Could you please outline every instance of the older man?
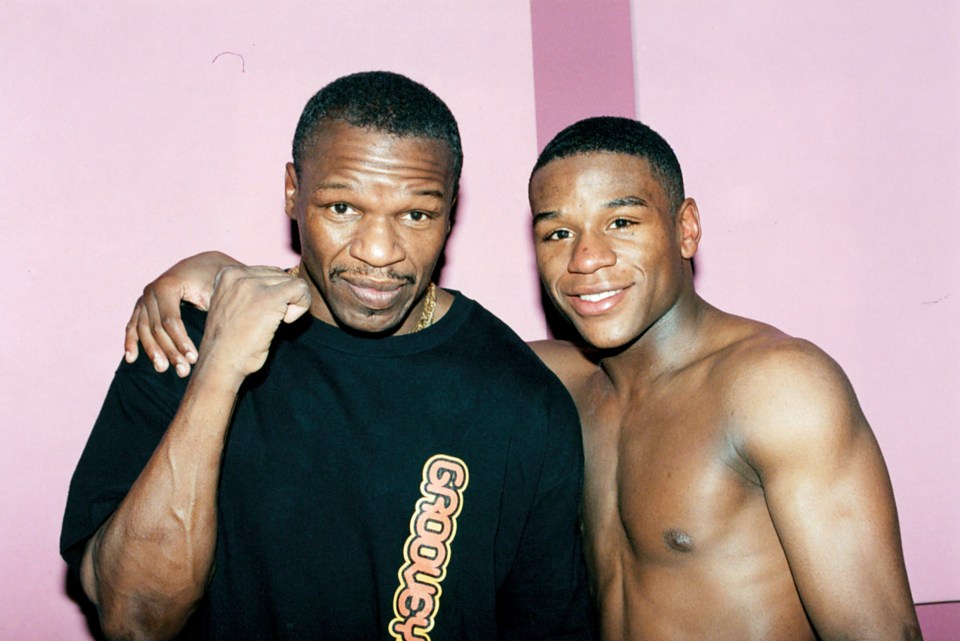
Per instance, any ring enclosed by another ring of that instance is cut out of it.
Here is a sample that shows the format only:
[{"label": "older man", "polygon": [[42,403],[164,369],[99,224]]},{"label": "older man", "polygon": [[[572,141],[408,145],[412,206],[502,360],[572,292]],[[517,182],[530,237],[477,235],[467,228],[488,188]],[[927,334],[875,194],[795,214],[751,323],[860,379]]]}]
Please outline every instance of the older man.
[{"label": "older man", "polygon": [[589,637],[589,604],[577,523],[583,460],[576,409],[560,383],[509,329],[473,301],[430,282],[449,230],[462,159],[456,122],[442,101],[422,86],[396,74],[374,72],[343,77],[319,91],[303,109],[286,172],[286,211],[298,225],[303,250],[298,279],[271,269],[231,269],[223,273],[208,312],[186,312],[187,331],[201,347],[190,379],[155,375],[145,362],[121,365],[71,483],[61,542],[63,556],[80,574],[84,590],[100,611],[103,627],[110,638],[295,639],[568,639]]}]

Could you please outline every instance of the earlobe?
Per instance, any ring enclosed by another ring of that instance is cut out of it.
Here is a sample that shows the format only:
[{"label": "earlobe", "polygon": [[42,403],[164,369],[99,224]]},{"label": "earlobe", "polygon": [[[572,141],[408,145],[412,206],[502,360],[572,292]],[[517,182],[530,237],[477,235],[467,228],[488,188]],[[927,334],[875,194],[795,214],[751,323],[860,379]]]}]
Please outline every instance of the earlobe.
[{"label": "earlobe", "polygon": [[696,204],[693,199],[688,198],[682,203],[677,215],[677,231],[679,238],[679,243],[682,257],[686,259],[691,259],[696,254],[701,236],[701,228],[699,212]]},{"label": "earlobe", "polygon": [[288,162],[285,169],[285,211],[290,219],[296,219],[296,214],[295,205],[298,188],[298,182],[296,170],[293,164]]}]

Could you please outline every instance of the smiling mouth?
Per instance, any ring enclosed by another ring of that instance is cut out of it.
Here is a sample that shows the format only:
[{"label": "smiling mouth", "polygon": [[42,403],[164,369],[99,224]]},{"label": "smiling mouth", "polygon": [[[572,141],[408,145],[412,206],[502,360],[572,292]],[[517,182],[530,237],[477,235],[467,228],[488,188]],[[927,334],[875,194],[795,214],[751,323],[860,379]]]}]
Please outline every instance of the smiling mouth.
[{"label": "smiling mouth", "polygon": [[587,302],[598,302],[611,297],[623,291],[623,289],[618,289],[616,290],[611,290],[594,294],[584,294],[576,297]]},{"label": "smiling mouth", "polygon": [[581,294],[568,294],[567,299],[572,311],[579,316],[584,317],[602,316],[617,308],[627,295],[628,287]]}]

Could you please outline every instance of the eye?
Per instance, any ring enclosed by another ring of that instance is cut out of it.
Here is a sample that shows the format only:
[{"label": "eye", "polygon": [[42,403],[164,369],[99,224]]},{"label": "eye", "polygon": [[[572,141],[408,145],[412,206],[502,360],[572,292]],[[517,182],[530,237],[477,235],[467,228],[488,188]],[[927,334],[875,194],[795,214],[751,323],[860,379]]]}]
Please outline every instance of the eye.
[{"label": "eye", "polygon": [[610,227],[614,229],[624,229],[634,225],[635,222],[625,218],[616,218],[610,223]]},{"label": "eye", "polygon": [[429,214],[426,212],[418,210],[407,212],[406,216],[413,222],[419,222],[424,221],[430,218]]},{"label": "eye", "polygon": [[329,205],[329,209],[334,213],[338,215],[345,215],[354,211],[353,207],[347,203],[341,202],[337,202]]},{"label": "eye", "polygon": [[542,239],[545,241],[557,241],[564,240],[568,239],[572,237],[572,233],[570,230],[561,228],[562,229],[557,229],[550,232]]}]

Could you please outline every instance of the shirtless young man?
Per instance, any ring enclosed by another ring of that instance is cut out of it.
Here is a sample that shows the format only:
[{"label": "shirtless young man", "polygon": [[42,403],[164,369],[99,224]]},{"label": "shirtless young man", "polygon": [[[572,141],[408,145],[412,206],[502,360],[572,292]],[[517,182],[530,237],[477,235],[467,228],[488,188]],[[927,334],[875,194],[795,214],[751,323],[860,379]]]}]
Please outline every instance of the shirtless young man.
[{"label": "shirtless young man", "polygon": [[[604,639],[654,641],[708,640],[920,639],[920,633],[904,565],[892,489],[879,448],[847,378],[837,364],[815,346],[762,323],[730,315],[709,305],[694,292],[691,262],[702,236],[697,204],[685,198],[679,164],[668,144],[647,126],[624,118],[596,118],[578,122],[559,134],[542,152],[529,183],[538,268],[548,295],[598,355],[590,359],[575,345],[545,341],[533,347],[568,386],[580,410],[586,459],[583,522]],[[176,321],[179,298],[207,296],[196,275],[227,258],[209,255],[168,272],[139,302],[127,334],[127,354],[135,354],[138,329],[145,350],[163,366],[170,357],[183,368],[188,347]]]}]

